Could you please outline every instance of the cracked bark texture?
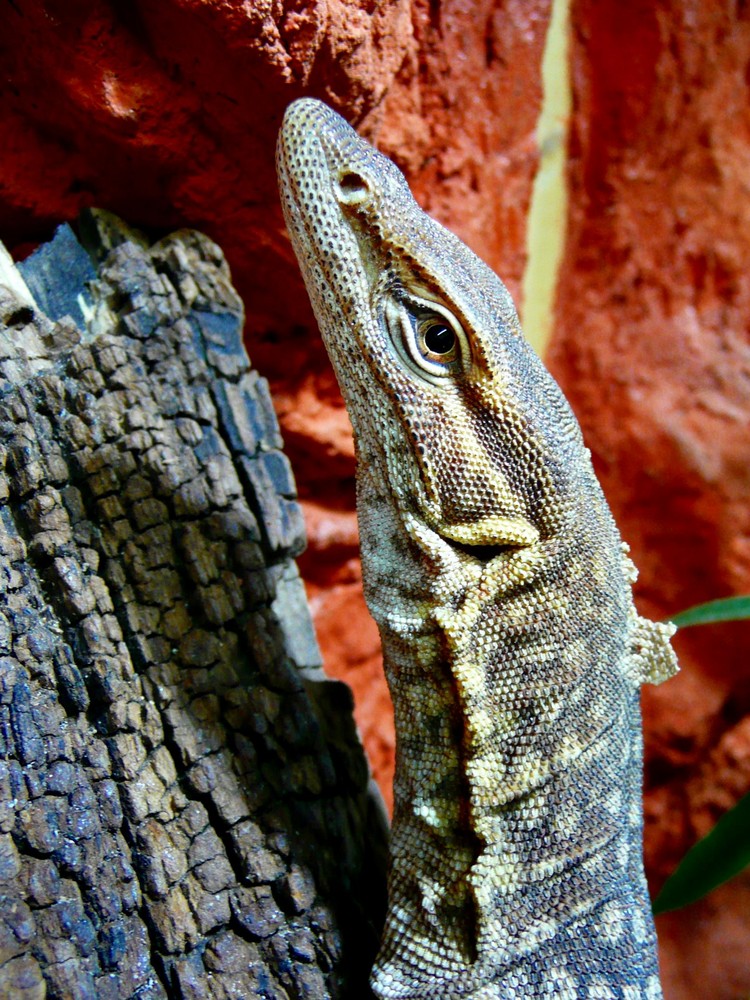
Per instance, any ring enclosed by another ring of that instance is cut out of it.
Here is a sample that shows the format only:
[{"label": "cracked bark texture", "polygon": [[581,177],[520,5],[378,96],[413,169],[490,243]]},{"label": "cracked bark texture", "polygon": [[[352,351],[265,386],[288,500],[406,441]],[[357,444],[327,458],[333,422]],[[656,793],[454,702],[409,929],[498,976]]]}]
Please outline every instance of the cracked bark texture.
[{"label": "cracked bark texture", "polygon": [[193,232],[177,233],[152,246],[110,217],[90,212],[80,226],[94,263],[67,227],[21,267],[36,305],[7,266],[0,274],[0,967],[0,996],[16,998],[287,998],[362,997],[381,919],[385,832],[351,716],[351,696],[344,684],[324,678],[295,557],[305,544],[302,519],[265,380],[252,370],[242,345],[243,311],[221,253],[210,240]]}]

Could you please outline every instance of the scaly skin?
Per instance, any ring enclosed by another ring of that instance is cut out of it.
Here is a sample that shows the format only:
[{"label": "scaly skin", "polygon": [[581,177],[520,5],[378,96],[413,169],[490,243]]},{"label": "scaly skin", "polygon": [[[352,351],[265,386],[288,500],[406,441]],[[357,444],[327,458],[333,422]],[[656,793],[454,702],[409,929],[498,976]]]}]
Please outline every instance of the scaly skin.
[{"label": "scaly skin", "polygon": [[499,279],[456,238],[418,209],[400,172],[324,104],[308,99],[290,105],[279,137],[278,166],[284,213],[320,328],[353,422],[357,452],[358,509],[366,600],[379,627],[396,720],[397,754],[388,917],[371,985],[379,998],[660,998],[654,931],[642,866],[640,682],[662,680],[676,670],[669,627],[639,619],[630,594],[634,572],[594,473],[576,421],[558,386],[523,339],[510,297]]}]

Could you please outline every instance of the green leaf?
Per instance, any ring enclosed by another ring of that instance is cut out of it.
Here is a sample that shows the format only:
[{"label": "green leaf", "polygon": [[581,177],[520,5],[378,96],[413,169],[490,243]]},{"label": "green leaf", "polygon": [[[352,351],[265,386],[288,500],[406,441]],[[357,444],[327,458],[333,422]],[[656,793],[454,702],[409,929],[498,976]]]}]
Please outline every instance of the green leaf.
[{"label": "green leaf", "polygon": [[750,595],[743,595],[712,601],[695,606],[677,614],[671,618],[672,623],[681,628],[688,626],[730,621],[735,621],[750,618]]},{"label": "green leaf", "polygon": [[688,851],[674,873],[668,878],[653,905],[654,914],[682,907],[700,898],[750,865],[750,793],[741,798],[735,806],[722,816],[714,828]]}]

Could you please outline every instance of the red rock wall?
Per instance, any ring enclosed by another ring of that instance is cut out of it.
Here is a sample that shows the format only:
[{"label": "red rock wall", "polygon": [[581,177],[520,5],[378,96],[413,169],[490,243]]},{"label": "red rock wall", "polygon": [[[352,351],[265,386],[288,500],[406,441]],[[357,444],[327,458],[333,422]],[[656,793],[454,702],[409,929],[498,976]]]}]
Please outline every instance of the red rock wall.
[{"label": "red rock wall", "polygon": [[[571,139],[569,232],[558,300],[558,322],[548,361],[574,405],[610,503],[641,573],[636,595],[642,611],[659,618],[704,600],[750,591],[750,107],[748,96],[750,14],[745,5],[688,0],[624,3],[614,0],[576,0],[573,9],[574,120]],[[687,629],[675,639],[683,672],[666,686],[644,688],[646,731],[646,864],[655,889],[685,852],[750,785],[750,627],[744,623]],[[735,1000],[750,992],[750,877],[746,876],[685,911],[659,919],[663,974],[667,996]]]},{"label": "red rock wall", "polygon": [[[540,99],[540,64],[550,0],[381,0],[297,0],[270,5],[256,0],[8,0],[0,9],[0,236],[19,256],[86,204],[104,205],[156,233],[182,224],[200,227],[223,245],[248,308],[248,343],[255,362],[269,375],[308,516],[311,544],[303,564],[327,662],[357,688],[360,723],[379,775],[387,789],[394,749],[375,631],[361,603],[353,502],[353,453],[348,422],[318,339],[278,210],[273,164],[275,133],[287,101],[306,93],[324,98],[352,119],[405,169],[421,203],[474,247],[518,294],[524,265],[525,222],[536,161],[534,134]],[[610,501],[641,569],[641,609],[659,616],[707,598],[750,590],[750,481],[747,424],[750,401],[750,286],[743,270],[750,233],[748,74],[750,31],[744,2],[573,0],[572,59],[575,109],[571,135],[570,220],[550,362],[580,417]],[[750,670],[745,626],[689,630],[678,639],[684,673],[666,687],[647,691],[647,860],[655,886],[719,813],[750,787]],[[666,917],[659,924],[668,1000],[744,997],[750,990],[750,880],[740,880],[689,910]]]}]

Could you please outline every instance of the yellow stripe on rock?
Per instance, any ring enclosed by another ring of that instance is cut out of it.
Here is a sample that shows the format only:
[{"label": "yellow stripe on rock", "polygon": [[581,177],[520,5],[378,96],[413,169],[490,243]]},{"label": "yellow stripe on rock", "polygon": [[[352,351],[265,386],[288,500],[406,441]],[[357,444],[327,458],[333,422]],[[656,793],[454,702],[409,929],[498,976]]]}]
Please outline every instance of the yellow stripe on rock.
[{"label": "yellow stripe on rock", "polygon": [[569,60],[569,0],[553,0],[552,11],[542,63],[543,99],[537,127],[537,142],[540,152],[539,166],[533,185],[531,203],[527,223],[527,260],[522,283],[522,326],[527,339],[538,354],[543,355],[553,330],[557,284],[566,236],[568,201],[566,170],[569,120],[572,106]]}]

